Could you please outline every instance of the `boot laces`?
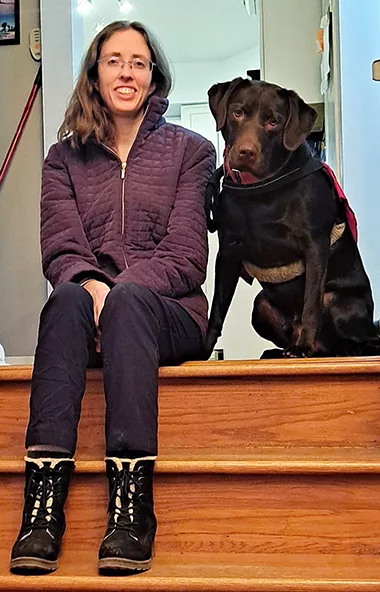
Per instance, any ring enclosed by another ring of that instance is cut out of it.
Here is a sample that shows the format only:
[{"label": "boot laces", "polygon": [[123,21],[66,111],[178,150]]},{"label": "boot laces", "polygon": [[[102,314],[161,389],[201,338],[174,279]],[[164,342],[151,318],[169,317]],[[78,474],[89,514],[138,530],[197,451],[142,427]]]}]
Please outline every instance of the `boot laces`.
[{"label": "boot laces", "polygon": [[118,472],[115,481],[109,504],[108,511],[110,515],[110,522],[109,526],[114,529],[119,529],[130,530],[132,526],[138,526],[138,511],[139,506],[136,502],[141,500],[142,493],[141,492],[143,478],[142,475],[131,471],[123,470]]},{"label": "boot laces", "polygon": [[59,497],[59,492],[55,491],[56,486],[59,480],[59,473],[46,466],[38,469],[33,469],[29,483],[26,497],[31,496],[34,500],[33,509],[28,511],[27,521],[29,526],[32,530],[41,529],[46,529],[49,535],[54,538],[48,527],[58,521],[57,517],[53,514],[53,508],[54,498]]}]

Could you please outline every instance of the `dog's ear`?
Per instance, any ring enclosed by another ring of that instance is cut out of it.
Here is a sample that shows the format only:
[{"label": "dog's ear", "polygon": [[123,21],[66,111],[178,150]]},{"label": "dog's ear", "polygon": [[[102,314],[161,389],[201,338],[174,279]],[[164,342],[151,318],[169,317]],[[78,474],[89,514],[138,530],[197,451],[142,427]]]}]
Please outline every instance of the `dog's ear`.
[{"label": "dog's ear", "polygon": [[284,145],[288,150],[293,151],[297,149],[305,140],[310,133],[317,117],[317,112],[303,101],[295,92],[291,90],[286,91],[289,102],[289,110],[288,119],[285,126],[283,139]]},{"label": "dog's ear", "polygon": [[208,91],[210,109],[217,123],[217,131],[221,130],[224,126],[226,121],[228,102],[232,93],[244,80],[243,78],[239,77],[230,81],[213,85]]}]

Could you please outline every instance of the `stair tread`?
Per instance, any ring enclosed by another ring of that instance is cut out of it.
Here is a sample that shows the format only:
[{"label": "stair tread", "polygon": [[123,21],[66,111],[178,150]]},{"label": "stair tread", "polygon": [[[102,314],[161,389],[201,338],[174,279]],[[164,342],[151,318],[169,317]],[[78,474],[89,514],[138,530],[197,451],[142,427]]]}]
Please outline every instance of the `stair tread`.
[{"label": "stair tread", "polygon": [[90,567],[87,563],[81,564],[79,552],[75,564],[70,563],[69,553],[64,553],[60,561],[60,567],[57,572],[48,576],[19,576],[8,573],[8,556],[2,551],[0,570],[0,590],[116,590],[176,591],[196,591],[277,592],[290,592],[307,591],[323,592],[376,591],[380,588],[380,556],[352,555],[333,555],[301,554],[297,555],[281,554],[255,554],[187,553],[157,553],[152,568],[149,572],[125,578],[108,578],[97,574],[96,554]]},{"label": "stair tread", "polygon": [[[380,419],[379,379],[379,358],[342,358],[329,360],[287,360],[232,362],[190,362],[179,367],[161,368],[159,386],[159,441],[161,454],[176,449],[199,451],[215,449],[217,453],[221,450],[252,449],[263,446],[335,446],[372,447],[378,442]],[[1,367],[0,372],[0,459],[4,461],[21,458],[26,425],[28,421],[31,367],[25,367],[24,379],[20,379],[19,368]],[[101,459],[105,450],[104,431],[105,403],[101,371],[89,371],[78,436],[78,458],[85,460]]]},{"label": "stair tread", "polygon": [[[367,374],[380,373],[380,356],[368,357],[325,358],[305,359],[255,360],[197,361],[184,363],[178,366],[161,367],[159,371],[160,378],[202,378],[234,376],[238,377],[302,375],[310,374],[314,375],[327,374]],[[0,381],[30,381],[32,374],[32,365],[10,365],[8,366],[0,366]],[[87,374],[88,379],[97,380],[101,378],[102,370],[89,370]]]},{"label": "stair tread", "polygon": [[[159,456],[156,465],[156,471],[160,473],[224,473],[228,474],[249,473],[353,473],[380,473],[380,447],[283,447],[273,446],[244,451],[237,450],[228,452],[213,450],[194,451],[188,450],[174,450]],[[76,470],[80,473],[95,473],[104,472],[104,459],[88,460],[76,458]],[[24,469],[24,462],[22,458],[0,460],[0,473],[22,473]]]}]

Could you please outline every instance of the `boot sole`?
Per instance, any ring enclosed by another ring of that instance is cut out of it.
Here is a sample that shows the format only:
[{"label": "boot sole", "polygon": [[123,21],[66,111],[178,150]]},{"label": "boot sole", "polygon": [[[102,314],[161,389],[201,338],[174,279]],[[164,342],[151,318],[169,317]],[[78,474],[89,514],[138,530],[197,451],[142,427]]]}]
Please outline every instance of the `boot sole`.
[{"label": "boot sole", "polygon": [[58,566],[58,560],[52,561],[35,557],[18,557],[20,558],[11,559],[10,565],[10,569],[18,572],[27,571],[25,572],[36,570],[45,572],[49,572],[57,570]]},{"label": "boot sole", "polygon": [[151,567],[153,558],[143,561],[139,561],[117,557],[112,558],[103,558],[98,561],[98,566],[99,570],[103,573],[107,571],[111,572],[118,571],[148,571]]}]

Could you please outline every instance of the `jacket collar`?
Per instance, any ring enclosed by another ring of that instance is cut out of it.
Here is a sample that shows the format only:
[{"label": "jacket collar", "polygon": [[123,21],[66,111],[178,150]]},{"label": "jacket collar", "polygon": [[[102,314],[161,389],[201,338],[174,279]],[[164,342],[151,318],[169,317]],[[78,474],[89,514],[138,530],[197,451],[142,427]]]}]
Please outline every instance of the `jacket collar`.
[{"label": "jacket collar", "polygon": [[[166,111],[169,103],[167,99],[153,95],[147,100],[147,105],[143,119],[131,149],[130,153],[143,144],[147,136],[153,131],[162,126],[165,122],[163,115]],[[92,138],[92,143],[100,147],[116,157],[119,158],[114,150],[105,144],[99,144]]]},{"label": "jacket collar", "polygon": [[168,99],[159,97],[154,95],[148,99],[147,106],[143,121],[139,129],[139,133],[149,132],[161,126],[164,122],[163,114],[165,113],[167,109],[169,104]]}]

